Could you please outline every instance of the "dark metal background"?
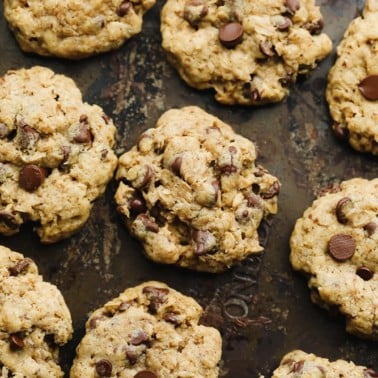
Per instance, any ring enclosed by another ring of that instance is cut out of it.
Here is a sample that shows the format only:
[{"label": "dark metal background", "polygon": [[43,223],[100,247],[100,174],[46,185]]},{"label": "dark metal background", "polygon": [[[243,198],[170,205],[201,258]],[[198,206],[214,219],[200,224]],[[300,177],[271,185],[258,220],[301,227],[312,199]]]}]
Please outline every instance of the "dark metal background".
[{"label": "dark metal background", "polygon": [[270,227],[270,236],[263,256],[249,258],[241,265],[223,274],[213,275],[196,273],[169,266],[161,266],[148,261],[141,252],[141,246],[127,234],[116,213],[113,198],[116,187],[114,180],[108,187],[106,194],[96,202],[89,221],[79,233],[67,240],[54,245],[41,245],[29,226],[23,227],[19,235],[10,238],[0,237],[0,243],[35,259],[45,279],[55,283],[61,290],[72,313],[75,330],[74,338],[61,352],[62,363],[67,372],[74,356],[75,348],[83,334],[87,314],[130,286],[152,279],[163,281],[184,293],[192,296],[206,309],[203,322],[217,327],[222,332],[223,340],[222,376],[244,378],[271,374],[283,355],[296,347],[333,359],[344,358],[378,369],[378,343],[360,340],[345,333],[343,320],[331,317],[324,311],[311,304],[304,279],[292,271],[288,262],[289,248],[288,242],[295,221],[311,203],[321,188],[338,181],[358,176],[369,178],[377,177],[378,159],[357,153],[334,139],[329,127],[331,123],[324,97],[327,73],[335,58],[335,49],[350,21],[360,13],[364,2],[353,0],[318,0],[325,19],[325,30],[334,42],[333,53],[307,78],[298,82],[287,99],[279,104],[257,108],[221,106],[214,101],[211,92],[199,92],[186,86],[166,61],[162,52],[159,25],[160,2],[146,15],[143,32],[129,41],[119,50],[81,61],[58,60],[23,54],[8,29],[4,18],[0,17],[0,76],[10,69],[43,65],[73,78],[82,91],[85,101],[100,104],[117,124],[117,155],[133,145],[141,132],[153,126],[160,115],[169,108],[187,105],[198,105],[233,126],[235,130],[255,142],[259,149],[259,162],[281,179],[282,187],[279,202],[279,214],[274,218]]}]

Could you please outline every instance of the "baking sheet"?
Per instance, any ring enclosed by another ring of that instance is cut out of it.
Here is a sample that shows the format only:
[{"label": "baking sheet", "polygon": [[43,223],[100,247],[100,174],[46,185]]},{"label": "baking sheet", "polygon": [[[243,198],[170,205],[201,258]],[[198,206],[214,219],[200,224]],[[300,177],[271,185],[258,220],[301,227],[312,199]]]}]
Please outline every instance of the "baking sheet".
[{"label": "baking sheet", "polygon": [[288,260],[290,235],[296,220],[310,204],[321,188],[342,180],[358,176],[369,178],[377,177],[378,165],[377,158],[357,153],[334,138],[330,129],[331,122],[324,96],[327,73],[335,58],[335,49],[350,21],[360,13],[364,2],[353,0],[317,1],[321,8],[325,22],[324,30],[331,38],[334,44],[333,52],[310,76],[297,82],[288,98],[281,103],[257,108],[223,106],[216,103],[210,91],[200,92],[186,86],[166,60],[162,51],[159,24],[160,1],[145,17],[143,32],[129,41],[119,50],[81,61],[66,61],[23,54],[8,29],[4,19],[0,17],[0,75],[11,69],[43,65],[73,78],[81,90],[86,101],[99,104],[113,119],[118,129],[116,149],[118,156],[132,146],[141,132],[153,126],[160,115],[168,108],[197,105],[228,123],[238,132],[256,143],[259,151],[259,162],[282,181],[282,190],[279,199],[279,212],[262,231],[262,239],[267,244],[263,255],[250,257],[239,266],[219,275],[204,274],[152,263],[143,256],[140,244],[128,235],[116,213],[113,197],[116,187],[114,180],[109,184],[106,194],[96,202],[88,222],[80,232],[69,239],[54,245],[41,245],[31,225],[23,227],[19,235],[7,238],[0,235],[0,243],[20,252],[34,259],[45,279],[54,283],[60,288],[72,313],[75,332],[72,341],[60,351],[63,368],[68,372],[77,345],[84,333],[84,326],[88,313],[117,295],[126,288],[151,279],[163,281],[174,288],[195,298],[205,309],[203,322],[216,327],[221,331],[223,339],[223,352],[220,375],[226,377],[252,378],[261,375],[270,376],[284,354],[297,347],[333,359],[339,358],[350,359],[378,370],[378,344],[345,334],[343,319],[330,317],[326,312],[311,304],[305,280],[291,270]]}]

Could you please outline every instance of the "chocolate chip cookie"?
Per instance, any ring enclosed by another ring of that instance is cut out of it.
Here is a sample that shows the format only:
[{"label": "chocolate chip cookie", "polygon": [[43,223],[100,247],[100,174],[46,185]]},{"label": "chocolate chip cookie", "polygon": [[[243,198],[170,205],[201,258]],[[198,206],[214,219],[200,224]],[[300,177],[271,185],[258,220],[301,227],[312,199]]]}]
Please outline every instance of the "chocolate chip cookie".
[{"label": "chocolate chip cookie", "polygon": [[130,233],[142,242],[147,256],[155,262],[173,264],[200,271],[219,272],[244,259],[250,254],[262,251],[258,236],[258,228],[264,218],[277,212],[277,199],[280,189],[280,182],[262,167],[255,164],[256,156],[255,146],[252,142],[234,132],[231,127],[197,107],[191,106],[180,109],[172,109],[163,114],[157,123],[156,127],[148,130],[141,135],[136,145],[120,157],[116,178],[120,181],[115,197],[119,210]]},{"label": "chocolate chip cookie", "polygon": [[63,377],[63,372],[58,363],[58,346],[68,343],[72,333],[72,323],[70,313],[60,292],[56,286],[43,281],[34,262],[31,259],[0,245],[0,377],[26,377],[30,378],[49,377]]},{"label": "chocolate chip cookie", "polygon": [[311,207],[306,210],[301,218],[297,221],[290,240],[291,252],[290,258],[293,268],[302,272],[309,278],[308,285],[311,291],[311,298],[313,302],[334,313],[338,312],[345,317],[347,331],[360,337],[378,340],[378,303],[375,298],[378,279],[378,212],[378,179],[369,180],[360,178],[345,181],[314,201]]},{"label": "chocolate chip cookie", "polygon": [[329,73],[326,94],[330,112],[334,122],[332,126],[333,130],[338,137],[349,142],[356,151],[368,152],[378,156],[378,69],[377,65],[378,55],[378,29],[376,25],[378,17],[378,2],[367,0],[362,16],[353,20],[347,29],[343,39],[337,49],[337,59]]},{"label": "chocolate chip cookie", "polygon": [[303,377],[322,378],[342,377],[365,378],[372,378],[378,376],[378,372],[370,368],[362,366],[356,365],[352,362],[340,359],[333,361],[299,350],[295,350],[283,356],[279,367],[274,372],[272,378],[288,378],[292,377],[299,378]]},{"label": "chocolate chip cookie", "polygon": [[183,295],[164,284],[159,282],[151,281],[126,290],[116,298],[108,302],[101,308],[93,312],[86,323],[86,334],[77,348],[77,354],[70,373],[70,378],[95,377],[175,378],[184,377],[218,377],[218,366],[221,356],[221,338],[219,332],[214,328],[197,324],[202,313],[202,308],[193,298]]},{"label": "chocolate chip cookie", "polygon": [[78,230],[88,219],[94,200],[102,194],[116,167],[117,159],[112,149],[116,128],[100,107],[83,102],[80,91],[72,80],[65,76],[56,74],[49,69],[37,66],[32,68],[8,71],[0,80],[0,233],[4,235],[12,235],[18,232],[24,222],[33,222],[42,242],[48,243],[55,242],[69,236]]},{"label": "chocolate chip cookie", "polygon": [[155,0],[105,0],[99,1],[89,0],[85,1],[71,0],[62,1],[16,0],[4,0],[4,15],[22,50],[39,54],[43,56],[54,56],[72,59],[78,59],[105,52],[119,47],[127,40],[141,31],[143,14],[155,4]]},{"label": "chocolate chip cookie", "polygon": [[324,24],[321,13],[314,0],[268,0],[254,1],[232,0],[167,0],[162,10],[161,21],[162,45],[167,54],[168,59],[188,85],[198,89],[214,88],[216,100],[224,104],[258,105],[280,101],[288,95],[290,87],[296,80],[298,75],[305,74],[316,67],[317,63],[330,53],[332,46],[330,38],[321,32]]}]

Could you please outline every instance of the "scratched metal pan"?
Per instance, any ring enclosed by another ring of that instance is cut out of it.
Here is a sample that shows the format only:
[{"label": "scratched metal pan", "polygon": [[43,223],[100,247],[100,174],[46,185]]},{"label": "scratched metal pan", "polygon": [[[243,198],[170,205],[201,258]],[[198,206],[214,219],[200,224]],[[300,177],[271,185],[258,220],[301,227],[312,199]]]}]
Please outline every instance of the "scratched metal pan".
[{"label": "scratched metal pan", "polygon": [[333,53],[308,77],[298,82],[287,99],[281,103],[256,109],[225,106],[215,103],[210,92],[200,92],[186,86],[167,62],[161,49],[159,22],[160,2],[146,15],[143,32],[129,41],[119,50],[77,62],[44,58],[23,54],[8,29],[4,19],[0,18],[0,75],[8,70],[40,64],[72,77],[81,89],[86,101],[100,104],[114,120],[118,130],[116,153],[120,154],[132,146],[141,132],[153,126],[160,115],[169,108],[187,105],[197,105],[232,125],[236,131],[255,142],[258,146],[260,163],[281,179],[282,189],[279,200],[280,212],[261,232],[261,238],[266,245],[265,254],[248,258],[245,262],[227,272],[218,275],[202,274],[168,266],[157,265],[147,260],[141,252],[141,245],[126,233],[116,213],[113,198],[116,186],[115,182],[110,183],[106,194],[97,201],[86,226],[78,233],[69,239],[54,245],[41,245],[30,226],[23,227],[19,235],[8,238],[0,237],[0,243],[23,253],[36,261],[45,279],[55,283],[61,290],[72,313],[75,331],[73,339],[60,353],[65,372],[69,371],[76,347],[83,334],[88,313],[130,286],[152,279],[164,281],[174,288],[194,297],[205,309],[204,323],[217,327],[223,335],[223,351],[221,375],[226,377],[251,378],[261,375],[270,376],[284,354],[297,347],[333,359],[344,358],[378,369],[378,345],[345,334],[343,319],[329,317],[327,313],[311,304],[305,281],[291,270],[288,260],[289,250],[288,241],[295,221],[310,204],[320,189],[336,181],[357,176],[372,178],[377,174],[378,162],[376,158],[354,152],[334,138],[330,130],[331,123],[324,97],[327,73],[335,58],[335,48],[350,21],[360,13],[364,2],[353,0],[318,0],[325,20],[325,30],[334,41]]}]

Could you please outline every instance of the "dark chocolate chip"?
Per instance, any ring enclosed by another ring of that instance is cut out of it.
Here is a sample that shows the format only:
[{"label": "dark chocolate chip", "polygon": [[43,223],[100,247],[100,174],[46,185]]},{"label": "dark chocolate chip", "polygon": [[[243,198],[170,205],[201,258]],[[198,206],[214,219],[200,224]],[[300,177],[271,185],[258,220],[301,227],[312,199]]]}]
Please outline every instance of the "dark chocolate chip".
[{"label": "dark chocolate chip", "polygon": [[146,212],[147,208],[146,204],[143,198],[138,197],[134,197],[130,199],[129,204],[129,208],[131,213],[135,215],[139,214],[144,213]]},{"label": "dark chocolate chip", "polygon": [[92,318],[91,318],[89,322],[89,325],[91,329],[93,329],[97,328],[98,324],[104,319],[106,318],[103,316],[97,316]]},{"label": "dark chocolate chip", "polygon": [[85,122],[80,122],[80,124],[77,130],[75,136],[74,134],[73,140],[77,143],[89,143],[92,139],[92,135],[89,127],[87,123]]},{"label": "dark chocolate chip", "polygon": [[116,12],[119,17],[125,17],[123,16],[127,15],[131,8],[131,4],[129,0],[126,0],[122,2],[119,7],[118,7]]},{"label": "dark chocolate chip", "polygon": [[150,218],[145,214],[139,214],[136,219],[136,220],[140,220],[143,224],[146,230],[154,233],[158,233],[159,229],[159,227],[157,223],[156,223]]},{"label": "dark chocolate chip", "polygon": [[22,273],[30,266],[31,262],[31,260],[27,258],[19,260],[14,266],[8,268],[8,270],[11,276],[17,276]]},{"label": "dark chocolate chip", "polygon": [[88,116],[86,114],[82,114],[81,116],[80,114],[79,121],[81,123],[86,123],[87,125],[88,121]]},{"label": "dark chocolate chip", "polygon": [[127,302],[123,302],[119,305],[118,310],[120,312],[124,312],[128,310],[131,306],[131,303]]},{"label": "dark chocolate chip", "polygon": [[300,373],[302,371],[305,361],[303,360],[299,360],[301,361],[296,361],[293,365],[292,369],[291,369],[290,373]]},{"label": "dark chocolate chip", "polygon": [[300,5],[300,1],[298,0],[285,0],[285,4],[290,14],[294,14],[298,9],[299,11]]},{"label": "dark chocolate chip", "polygon": [[187,2],[185,7],[184,14],[184,18],[192,27],[197,28],[200,22],[208,13],[208,5],[206,4],[204,0],[194,0]]},{"label": "dark chocolate chip", "polygon": [[260,42],[259,45],[260,52],[267,57],[271,57],[275,55],[274,51],[274,47],[271,41],[266,40]]},{"label": "dark chocolate chip", "polygon": [[180,175],[180,171],[182,163],[182,156],[176,156],[171,166],[172,171],[177,175],[179,176]]},{"label": "dark chocolate chip", "polygon": [[373,222],[370,222],[363,227],[366,232],[367,232],[368,236],[372,236],[375,232],[377,228],[377,224],[376,223],[372,221]]},{"label": "dark chocolate chip", "polygon": [[145,171],[144,174],[143,178],[141,182],[138,186],[140,189],[146,186],[150,183],[153,176],[153,170],[149,165],[145,165],[144,170]]},{"label": "dark chocolate chip", "polygon": [[0,211],[0,223],[2,223],[7,227],[10,229],[17,229],[18,227],[18,223],[16,217],[11,212],[7,211],[3,210],[5,211]]},{"label": "dark chocolate chip", "polygon": [[171,323],[175,325],[179,325],[181,323],[176,314],[171,312],[168,312],[164,314],[163,318],[166,322]]},{"label": "dark chocolate chip", "polygon": [[10,346],[10,348],[14,351],[19,350],[23,348],[25,344],[23,339],[20,335],[15,333],[16,334],[11,334],[9,338]]},{"label": "dark chocolate chip", "polygon": [[260,194],[262,199],[270,199],[279,194],[280,190],[280,183],[277,181],[275,181],[269,189],[265,192],[263,192]]},{"label": "dark chocolate chip", "polygon": [[231,174],[237,172],[238,169],[237,168],[234,163],[234,156],[237,152],[237,150],[235,146],[230,146],[228,149],[230,153],[230,162],[229,164],[225,164],[220,166],[220,170],[222,174],[230,175]]},{"label": "dark chocolate chip", "polygon": [[292,21],[288,17],[284,17],[276,26],[279,31],[285,31],[289,29],[292,25]]},{"label": "dark chocolate chip", "polygon": [[212,236],[212,235],[209,231],[195,230],[192,232],[192,236],[194,243],[195,241],[195,248],[194,253],[198,256],[206,254],[210,252],[213,246],[212,245],[208,245],[209,240]]},{"label": "dark chocolate chip", "polygon": [[359,90],[366,99],[374,101],[374,100],[378,100],[378,74],[374,74],[376,75],[370,75],[364,78],[358,85]]},{"label": "dark chocolate chip", "polygon": [[130,364],[133,365],[137,362],[139,355],[135,350],[127,349],[126,350],[126,357]]},{"label": "dark chocolate chip", "polygon": [[259,196],[252,192],[247,195],[247,206],[249,207],[253,207],[260,208],[261,206],[261,200]]},{"label": "dark chocolate chip", "polygon": [[355,252],[356,246],[355,241],[351,235],[345,234],[339,234],[332,236],[328,244],[328,251],[335,260],[342,262],[347,260],[353,256]]},{"label": "dark chocolate chip", "polygon": [[149,306],[148,306],[151,313],[156,313],[160,305],[166,301],[166,298],[169,292],[169,288],[162,288],[150,286],[145,286],[142,291],[147,297],[148,298],[150,302]]},{"label": "dark chocolate chip", "polygon": [[143,330],[139,330],[132,335],[131,344],[135,346],[136,346],[140,345],[149,341],[149,337],[147,333],[146,334]]},{"label": "dark chocolate chip", "polygon": [[143,370],[134,375],[134,378],[158,378],[158,376],[153,372],[149,370]]},{"label": "dark chocolate chip", "polygon": [[19,186],[23,189],[27,191],[32,192],[36,190],[43,182],[47,174],[46,170],[33,164],[29,164],[24,166],[20,171],[19,176]]},{"label": "dark chocolate chip", "polygon": [[320,34],[324,26],[324,22],[323,19],[320,19],[314,22],[308,22],[303,25],[303,28],[307,30],[308,30],[311,35],[316,35]]},{"label": "dark chocolate chip", "polygon": [[95,365],[95,369],[97,374],[101,377],[110,377],[112,373],[112,364],[109,360],[105,359],[100,359],[102,360],[97,361]]},{"label": "dark chocolate chip", "polygon": [[366,266],[362,266],[357,268],[356,273],[359,276],[364,280],[367,281],[371,279],[373,277],[374,273],[374,272],[367,267]]},{"label": "dark chocolate chip", "polygon": [[348,197],[344,197],[338,201],[335,211],[338,222],[342,224],[346,224],[347,222],[347,218],[345,212],[346,208],[352,204],[352,202],[350,198]]},{"label": "dark chocolate chip", "polygon": [[39,132],[30,126],[26,124],[24,124],[19,128],[20,136],[20,141],[21,149],[25,150],[26,149],[33,145],[39,140],[40,136]]},{"label": "dark chocolate chip", "polygon": [[8,128],[5,124],[0,122],[0,139],[4,139],[8,134]]},{"label": "dark chocolate chip", "polygon": [[242,42],[243,35],[243,31],[244,33],[243,27],[240,23],[236,22],[232,22],[232,23],[227,24],[220,28],[219,31],[219,39],[222,45],[228,48],[232,48],[236,46]]},{"label": "dark chocolate chip", "polygon": [[364,372],[364,378],[377,378],[378,376],[378,372],[372,369],[365,369]]}]

